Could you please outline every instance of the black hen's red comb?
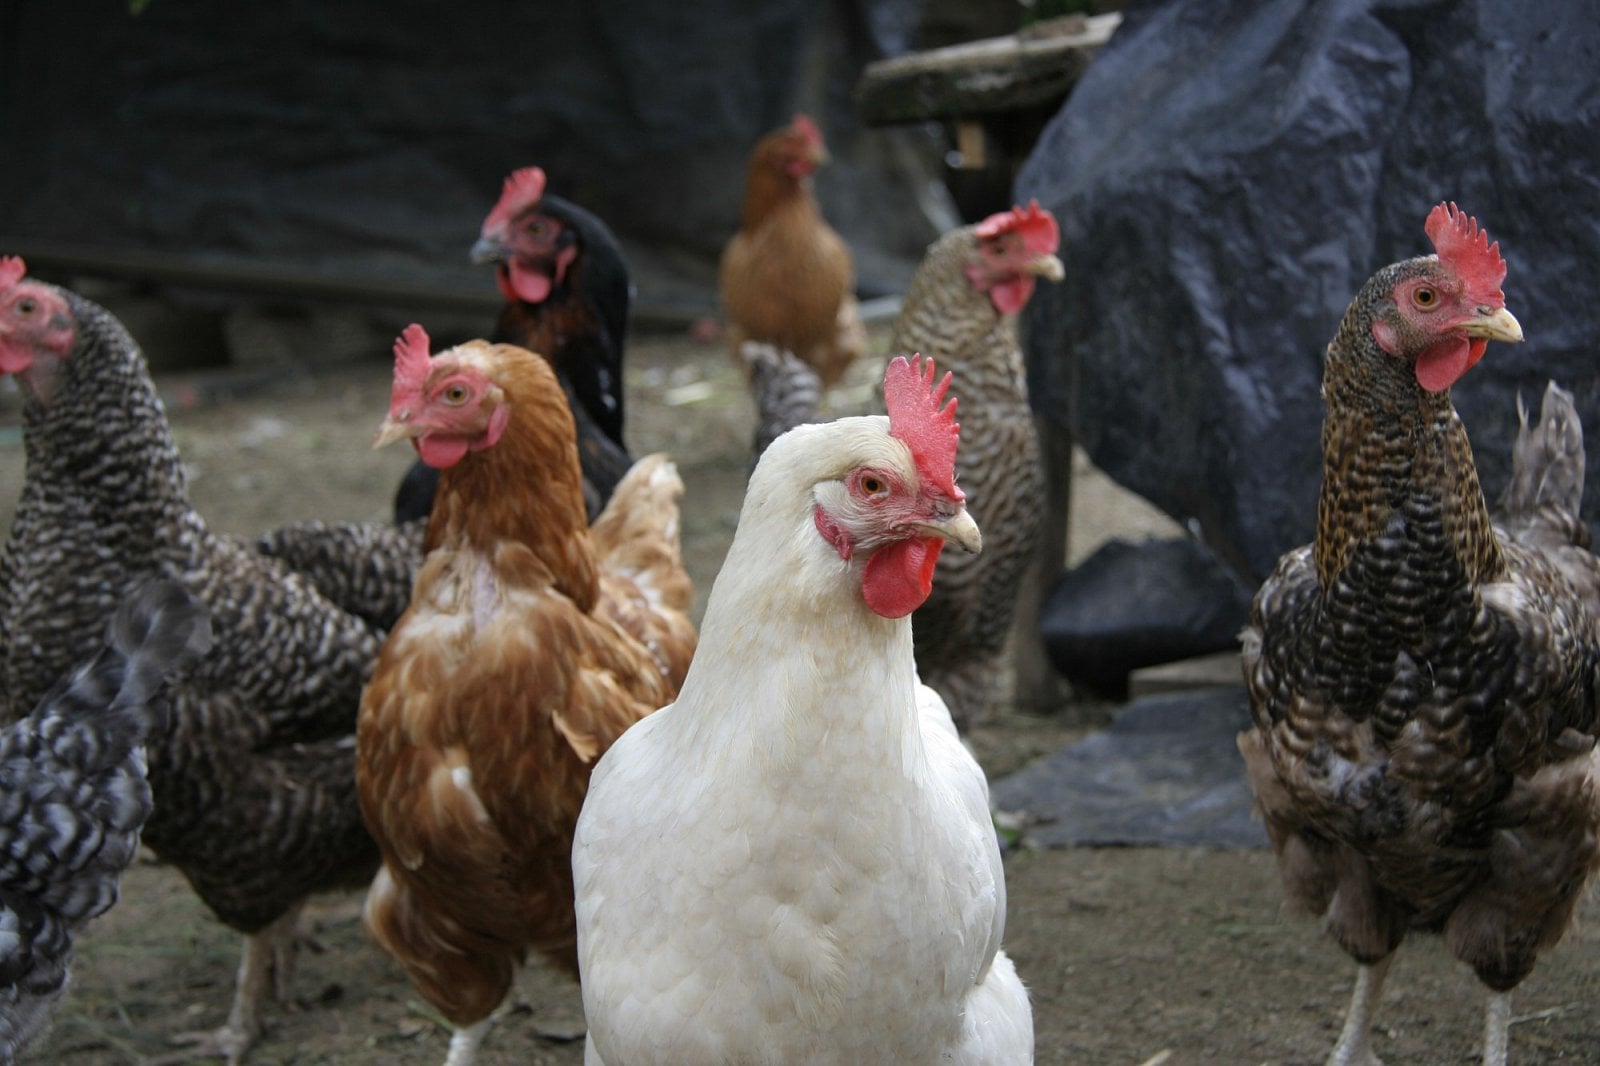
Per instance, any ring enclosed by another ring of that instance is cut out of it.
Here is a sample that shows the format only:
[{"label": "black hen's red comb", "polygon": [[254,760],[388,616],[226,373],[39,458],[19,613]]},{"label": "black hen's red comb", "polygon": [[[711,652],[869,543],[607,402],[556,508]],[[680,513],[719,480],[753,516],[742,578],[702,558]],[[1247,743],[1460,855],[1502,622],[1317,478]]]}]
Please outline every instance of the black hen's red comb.
[{"label": "black hen's red comb", "polygon": [[20,257],[12,256],[0,257],[0,290],[7,289],[21,280],[25,276],[26,270],[25,263]]},{"label": "black hen's red comb", "polygon": [[546,175],[539,166],[529,166],[514,171],[504,180],[502,194],[483,224],[482,232],[487,233],[507,224],[525,209],[537,203],[542,197],[546,183]]},{"label": "black hen's red comb", "polygon": [[954,485],[954,467],[959,439],[959,424],[955,419],[959,401],[954,397],[943,403],[953,376],[948,372],[935,384],[936,367],[933,360],[914,355],[909,360],[902,355],[888,363],[884,378],[884,398],[890,421],[890,433],[909,447],[921,476],[951,498],[963,501],[964,493]]}]

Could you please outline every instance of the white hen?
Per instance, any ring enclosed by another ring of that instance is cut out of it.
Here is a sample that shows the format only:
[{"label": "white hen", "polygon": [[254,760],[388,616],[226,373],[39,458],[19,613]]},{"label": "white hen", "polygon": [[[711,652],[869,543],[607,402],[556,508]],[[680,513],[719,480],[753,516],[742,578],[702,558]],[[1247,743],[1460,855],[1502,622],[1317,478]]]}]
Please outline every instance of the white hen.
[{"label": "white hen", "polygon": [[597,765],[579,822],[573,856],[589,1066],[680,1064],[1032,1063],[1033,1029],[1027,995],[1001,943],[1006,911],[1004,878],[982,770],[960,742],[944,703],[916,676],[909,615],[929,594],[936,558],[947,539],[977,551],[981,539],[952,480],[957,434],[953,404],[939,408],[949,379],[932,388],[934,368],[897,358],[884,377],[889,414],[797,428],[771,444],[752,476],[734,542],[710,595],[697,653],[676,702],[628,729]]}]

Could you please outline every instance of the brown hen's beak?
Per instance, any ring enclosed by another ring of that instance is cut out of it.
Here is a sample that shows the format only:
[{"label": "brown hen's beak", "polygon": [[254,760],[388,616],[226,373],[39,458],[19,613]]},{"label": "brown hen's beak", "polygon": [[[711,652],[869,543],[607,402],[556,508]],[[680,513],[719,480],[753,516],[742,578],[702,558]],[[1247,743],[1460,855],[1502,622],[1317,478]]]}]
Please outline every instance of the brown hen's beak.
[{"label": "brown hen's beak", "polygon": [[1024,268],[1026,273],[1045,278],[1053,282],[1059,282],[1064,279],[1064,265],[1058,257],[1052,254],[1046,254],[1029,261]]},{"label": "brown hen's beak", "polygon": [[925,522],[917,523],[916,528],[928,535],[956,543],[970,553],[979,553],[982,547],[982,535],[976,523],[964,506],[951,515],[939,517]]},{"label": "brown hen's beak", "polygon": [[380,426],[372,445],[374,450],[387,446],[399,440],[418,437],[423,432],[422,428],[406,418],[398,419],[391,416],[386,418]]},{"label": "brown hen's beak", "polygon": [[1524,335],[1519,322],[1510,311],[1502,307],[1492,311],[1486,308],[1480,308],[1478,314],[1462,323],[1460,328],[1470,337],[1516,343],[1524,341]]}]

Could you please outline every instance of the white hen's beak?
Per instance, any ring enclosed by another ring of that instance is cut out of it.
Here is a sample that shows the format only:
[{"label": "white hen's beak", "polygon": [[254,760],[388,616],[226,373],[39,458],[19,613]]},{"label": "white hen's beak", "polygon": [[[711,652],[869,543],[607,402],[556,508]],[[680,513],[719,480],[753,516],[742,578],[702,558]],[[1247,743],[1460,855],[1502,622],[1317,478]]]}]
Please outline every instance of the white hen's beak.
[{"label": "white hen's beak", "polygon": [[982,547],[982,537],[980,529],[963,505],[952,515],[918,523],[917,528],[927,535],[938,537],[944,540],[956,543],[970,553],[979,553]]}]

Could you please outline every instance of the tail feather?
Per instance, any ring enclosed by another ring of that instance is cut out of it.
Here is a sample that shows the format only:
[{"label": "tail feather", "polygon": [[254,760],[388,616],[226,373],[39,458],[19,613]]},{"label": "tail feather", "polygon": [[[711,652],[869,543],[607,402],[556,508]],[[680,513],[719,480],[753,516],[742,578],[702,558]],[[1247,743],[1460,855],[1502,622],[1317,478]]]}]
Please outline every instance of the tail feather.
[{"label": "tail feather", "polygon": [[1513,474],[1498,504],[1500,512],[1507,516],[1527,516],[1550,506],[1569,516],[1576,517],[1580,513],[1585,472],[1582,425],[1571,394],[1551,380],[1544,394],[1538,425],[1530,427],[1527,407],[1519,394],[1517,401],[1520,428],[1513,449]]},{"label": "tail feather", "polygon": [[599,560],[606,569],[632,578],[655,604],[685,612],[692,601],[692,585],[683,565],[681,550],[679,501],[685,488],[674,463],[662,452],[640,459],[618,485],[612,497],[591,528]]},{"label": "tail feather", "polygon": [[754,435],[752,467],[775,438],[797,426],[818,421],[823,384],[816,370],[789,351],[769,344],[746,342],[739,346],[739,355],[749,369],[751,390],[757,409],[757,422]]}]

